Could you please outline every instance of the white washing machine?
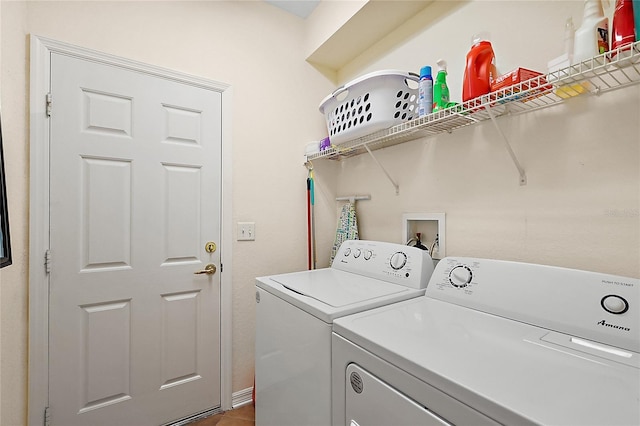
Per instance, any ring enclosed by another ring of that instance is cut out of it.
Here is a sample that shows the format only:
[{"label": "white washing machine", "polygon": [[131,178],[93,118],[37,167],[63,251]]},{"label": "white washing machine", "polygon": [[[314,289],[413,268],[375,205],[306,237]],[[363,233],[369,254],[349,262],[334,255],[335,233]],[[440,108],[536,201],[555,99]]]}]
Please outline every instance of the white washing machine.
[{"label": "white washing machine", "polygon": [[331,424],[331,333],[333,321],[339,317],[424,295],[426,285],[433,271],[433,262],[427,252],[414,247],[383,242],[349,240],[342,244],[330,268],[256,278],[256,345],[255,362],[256,374],[255,421],[258,426],[275,425],[280,426],[327,425]]},{"label": "white washing machine", "polygon": [[333,425],[512,425],[640,425],[640,283],[638,279],[539,265],[471,258],[445,258],[438,263],[428,285],[425,296],[337,319],[334,323],[332,340]]}]

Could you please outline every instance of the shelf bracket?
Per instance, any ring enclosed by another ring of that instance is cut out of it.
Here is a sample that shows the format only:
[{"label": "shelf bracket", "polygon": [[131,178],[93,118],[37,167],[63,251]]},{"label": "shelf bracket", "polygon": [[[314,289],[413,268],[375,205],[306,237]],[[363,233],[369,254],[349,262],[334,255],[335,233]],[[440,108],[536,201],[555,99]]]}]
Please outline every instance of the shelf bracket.
[{"label": "shelf bracket", "polygon": [[519,181],[520,185],[526,185],[527,181],[525,172],[518,160],[507,138],[503,132],[489,106],[485,104],[485,108],[494,126],[500,135],[511,158],[519,174]]},{"label": "shelf bracket", "polygon": [[367,151],[376,163],[382,170],[385,174],[390,182],[391,182],[395,189],[396,195],[400,194],[399,193],[399,186],[391,177],[387,171],[380,162],[379,162],[370,149],[367,144],[364,144],[364,146]]}]

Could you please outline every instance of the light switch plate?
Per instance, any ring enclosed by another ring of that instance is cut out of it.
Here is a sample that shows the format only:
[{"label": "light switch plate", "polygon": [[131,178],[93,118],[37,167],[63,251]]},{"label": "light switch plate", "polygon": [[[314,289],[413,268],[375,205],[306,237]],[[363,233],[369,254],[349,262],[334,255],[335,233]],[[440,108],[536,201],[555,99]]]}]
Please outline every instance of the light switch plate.
[{"label": "light switch plate", "polygon": [[255,222],[237,222],[237,241],[255,241]]}]

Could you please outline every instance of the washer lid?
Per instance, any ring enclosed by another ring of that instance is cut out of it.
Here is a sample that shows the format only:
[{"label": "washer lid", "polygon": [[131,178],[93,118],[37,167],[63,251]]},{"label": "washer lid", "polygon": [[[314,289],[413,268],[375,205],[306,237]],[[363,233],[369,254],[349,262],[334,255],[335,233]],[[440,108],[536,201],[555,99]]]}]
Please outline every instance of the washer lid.
[{"label": "washer lid", "polygon": [[272,280],[279,283],[288,289],[336,308],[347,306],[355,303],[403,292],[404,289],[400,286],[350,273],[328,269],[316,271],[319,273],[308,273],[304,272],[271,277]]},{"label": "washer lid", "polygon": [[334,318],[425,294],[423,289],[414,289],[351,273],[330,268],[316,270],[299,272],[258,278],[256,282],[257,286],[289,302],[326,322],[331,322]]}]

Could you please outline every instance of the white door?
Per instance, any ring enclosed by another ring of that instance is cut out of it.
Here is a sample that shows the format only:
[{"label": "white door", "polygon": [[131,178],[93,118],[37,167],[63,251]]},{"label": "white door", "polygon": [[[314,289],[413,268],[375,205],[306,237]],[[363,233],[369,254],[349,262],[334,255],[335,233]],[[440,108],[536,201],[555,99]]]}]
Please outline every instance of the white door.
[{"label": "white door", "polygon": [[219,268],[219,250],[209,253],[204,246],[220,240],[221,133],[221,93],[131,70],[54,53],[51,58],[51,87],[52,101],[50,153],[50,248],[51,252],[49,342],[49,411],[52,425],[157,425],[220,406],[220,272],[194,275],[210,263]]}]

